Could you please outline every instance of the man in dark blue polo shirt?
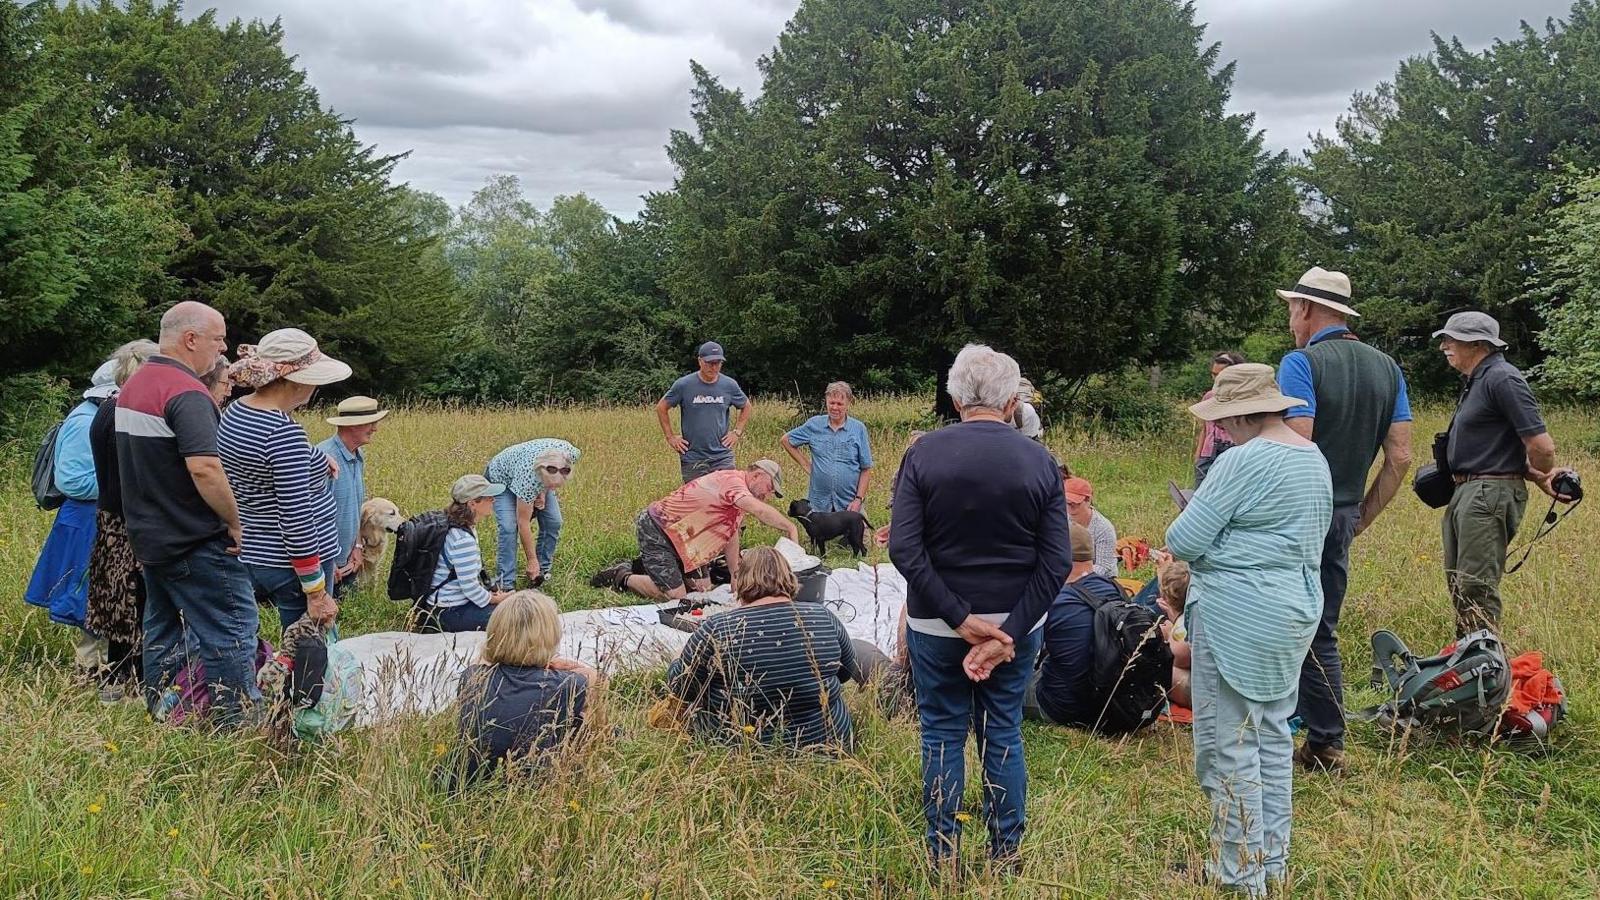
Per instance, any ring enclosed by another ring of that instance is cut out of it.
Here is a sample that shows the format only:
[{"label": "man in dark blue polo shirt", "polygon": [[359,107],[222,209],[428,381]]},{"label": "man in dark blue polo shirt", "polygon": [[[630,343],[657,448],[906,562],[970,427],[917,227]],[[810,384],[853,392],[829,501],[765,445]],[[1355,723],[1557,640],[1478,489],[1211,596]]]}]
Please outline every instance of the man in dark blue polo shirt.
[{"label": "man in dark blue polo shirt", "polygon": [[[1354,538],[1368,528],[1398,492],[1410,467],[1412,417],[1405,380],[1397,363],[1386,354],[1356,339],[1347,322],[1360,314],[1350,306],[1351,286],[1345,274],[1314,267],[1291,289],[1276,292],[1288,303],[1289,324],[1297,346],[1280,363],[1278,381],[1284,395],[1308,399],[1307,403],[1284,413],[1288,426],[1315,443],[1326,459],[1332,477],[1334,510],[1321,557],[1320,574],[1324,597],[1323,614],[1301,672],[1297,712],[1307,727],[1307,738],[1295,758],[1310,769],[1343,769],[1344,732],[1342,667],[1337,640],[1337,627],[1348,584],[1349,550]],[[1384,463],[1369,487],[1368,475],[1381,449]]]},{"label": "man in dark blue polo shirt", "polygon": [[1507,547],[1519,528],[1528,500],[1527,480],[1559,502],[1570,502],[1551,485],[1556,476],[1572,470],[1556,468],[1555,448],[1525,377],[1504,356],[1497,320],[1479,311],[1454,314],[1435,335],[1447,362],[1467,380],[1449,431],[1447,462],[1458,486],[1446,510],[1442,528],[1446,580],[1456,612],[1456,630],[1459,637],[1484,628],[1498,630],[1502,609],[1499,585],[1504,572]]}]

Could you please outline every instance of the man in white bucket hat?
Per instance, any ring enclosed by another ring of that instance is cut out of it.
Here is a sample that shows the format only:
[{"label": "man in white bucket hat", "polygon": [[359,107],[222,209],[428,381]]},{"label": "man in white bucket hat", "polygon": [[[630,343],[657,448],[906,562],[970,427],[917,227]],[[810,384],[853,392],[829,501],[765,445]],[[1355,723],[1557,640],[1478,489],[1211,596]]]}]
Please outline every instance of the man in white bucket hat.
[{"label": "man in white bucket hat", "polygon": [[[1336,770],[1344,768],[1343,676],[1336,631],[1348,584],[1349,550],[1354,538],[1368,528],[1398,492],[1410,467],[1412,417],[1404,375],[1393,358],[1355,338],[1347,323],[1360,314],[1350,306],[1351,286],[1346,274],[1313,266],[1291,289],[1276,291],[1288,304],[1289,324],[1297,348],[1283,357],[1276,377],[1284,394],[1306,400],[1285,412],[1285,421],[1293,430],[1317,444],[1330,467],[1335,510],[1324,542],[1320,571],[1324,600],[1321,621],[1302,669],[1297,713],[1306,725],[1306,740],[1295,756],[1305,768]],[[1381,448],[1383,465],[1369,487],[1367,477]]]},{"label": "man in white bucket hat", "polygon": [[338,470],[332,485],[336,504],[340,550],[335,571],[334,595],[339,598],[363,563],[359,542],[361,507],[366,500],[364,447],[370,443],[379,428],[379,423],[389,414],[375,398],[357,394],[338,403],[336,415],[325,420],[336,427],[336,433],[318,444],[316,448],[336,463]]}]

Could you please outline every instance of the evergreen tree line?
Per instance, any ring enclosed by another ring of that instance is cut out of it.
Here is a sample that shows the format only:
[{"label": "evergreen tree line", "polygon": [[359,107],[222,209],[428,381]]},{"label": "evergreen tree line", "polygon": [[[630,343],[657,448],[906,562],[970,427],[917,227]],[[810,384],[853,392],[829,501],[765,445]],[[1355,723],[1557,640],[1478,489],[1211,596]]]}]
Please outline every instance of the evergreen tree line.
[{"label": "evergreen tree line", "polygon": [[0,3],[0,438],[17,435],[33,413],[54,407],[120,341],[153,334],[159,311],[180,298],[202,299],[226,313],[235,344],[288,324],[304,327],[355,368],[352,390],[472,401],[633,400],[658,394],[708,336],[723,341],[743,383],[760,392],[812,393],[839,376],[866,390],[928,390],[961,344],[978,339],[1005,348],[1061,407],[1092,402],[1092,377],[1180,360],[1280,325],[1272,292],[1312,262],[1352,274],[1364,338],[1399,356],[1421,391],[1450,385],[1427,336],[1450,311],[1478,307],[1498,316],[1524,363],[1540,362],[1545,384],[1584,397],[1600,390],[1600,13],[1594,0],[1577,0],[1567,19],[1529,27],[1479,53],[1436,35],[1432,53],[1401,62],[1394,80],[1354,97],[1348,114],[1300,160],[1265,151],[1251,115],[1225,112],[1234,73],[1187,5],[1171,0],[805,0],[761,65],[762,91],[747,98],[693,63],[692,129],[669,136],[676,181],[624,222],[579,193],[536,209],[513,176],[495,176],[460,209],[394,181],[397,157],[361,143],[284,50],[280,24],[184,17],[174,1]]}]

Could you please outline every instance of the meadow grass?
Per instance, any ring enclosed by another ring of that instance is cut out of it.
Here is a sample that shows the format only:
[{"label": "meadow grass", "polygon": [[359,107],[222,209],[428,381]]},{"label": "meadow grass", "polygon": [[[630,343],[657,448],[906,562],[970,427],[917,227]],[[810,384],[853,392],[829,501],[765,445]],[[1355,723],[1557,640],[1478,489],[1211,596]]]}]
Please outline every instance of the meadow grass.
[{"label": "meadow grass", "polygon": [[[916,728],[851,691],[860,752],[839,762],[703,744],[643,725],[651,677],[617,680],[599,703],[590,741],[539,779],[451,796],[436,789],[430,773],[456,739],[450,714],[363,730],[287,756],[257,738],[223,737],[149,724],[136,706],[104,707],[69,675],[70,635],[19,599],[50,518],[34,508],[15,464],[0,487],[0,895],[99,897],[884,897],[949,895],[924,871]],[[1567,685],[1571,713],[1548,752],[1397,742],[1363,724],[1351,727],[1352,775],[1296,777],[1292,893],[1312,897],[1592,897],[1600,893],[1600,689],[1600,623],[1591,592],[1600,581],[1595,514],[1582,508],[1507,583],[1506,638],[1514,650],[1538,648]],[[1206,897],[1167,878],[1169,863],[1203,854],[1206,811],[1194,779],[1188,730],[1163,725],[1132,739],[1109,741],[1031,724],[1025,727],[1030,783],[1025,867],[1017,878],[976,870],[959,891],[971,897]],[[471,410],[436,407],[401,411],[386,421],[369,453],[369,493],[393,498],[408,514],[443,505],[449,482],[515,441],[549,435],[570,438],[584,454],[562,498],[566,525],[549,589],[565,609],[614,604],[619,597],[586,586],[592,570],[633,552],[633,513],[677,484],[677,465],[644,408]],[[1342,634],[1351,707],[1378,700],[1365,686],[1371,630],[1390,627],[1421,651],[1447,642],[1453,622],[1440,571],[1438,516],[1406,493],[1354,549]],[[1097,503],[1123,533],[1158,542],[1172,515],[1166,480],[1188,481],[1188,431],[1128,438],[1052,430],[1047,442],[1097,485]],[[890,475],[926,403],[913,399],[859,403],[879,461],[867,512],[883,523]],[[778,450],[778,437],[803,411],[762,403],[739,458],[772,455],[798,489],[804,477]],[[405,610],[371,587],[344,605],[344,634],[401,628]],[[1566,461],[1594,473],[1597,460],[1570,452],[1597,427],[1592,412],[1555,412],[1551,426]],[[975,817],[964,854],[976,864],[984,842]],[[1416,433],[1431,435],[1448,411],[1428,409]],[[1535,495],[1524,536],[1544,512]],[[307,416],[313,441],[331,429]]]}]

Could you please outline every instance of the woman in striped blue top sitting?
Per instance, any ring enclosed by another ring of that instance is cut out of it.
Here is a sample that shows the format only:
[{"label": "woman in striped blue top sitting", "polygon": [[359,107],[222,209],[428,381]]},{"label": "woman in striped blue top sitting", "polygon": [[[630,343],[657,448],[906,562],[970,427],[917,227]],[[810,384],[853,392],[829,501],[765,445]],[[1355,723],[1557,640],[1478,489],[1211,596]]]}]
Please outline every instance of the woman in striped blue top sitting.
[{"label": "woman in striped blue top sitting", "polygon": [[319,352],[316,341],[302,330],[289,328],[270,332],[255,346],[239,346],[239,358],[228,370],[228,381],[254,391],[225,408],[218,429],[218,452],[238,506],[243,530],[241,555],[258,593],[271,598],[284,629],[308,614],[321,624],[332,623],[339,608],[328,592],[340,550],[328,458],[312,447],[304,430],[289,414],[309,402],[317,386],[341,381],[351,375],[351,367]]},{"label": "woman in striped blue top sitting", "polygon": [[494,515],[493,500],[507,489],[503,485],[491,483],[483,475],[469,474],[456,479],[451,489],[451,503],[445,510],[446,519],[450,525],[432,583],[441,584],[432,601],[436,629],[445,632],[485,631],[493,610],[510,592],[489,589],[484,572],[482,553],[475,530],[479,520]]},{"label": "woman in striped blue top sitting", "polygon": [[1219,423],[1235,446],[1218,457],[1193,498],[1165,535],[1170,553],[1190,564],[1190,584],[1185,614],[1191,653],[1190,681],[1196,773],[1212,809],[1207,880],[1254,896],[1265,895],[1269,881],[1281,883],[1285,876],[1290,836],[1293,744],[1288,722],[1296,707],[1300,671],[1322,612],[1323,599],[1319,571],[1323,541],[1332,515],[1332,490],[1329,469],[1318,447],[1286,426],[1281,413],[1304,402],[1279,393],[1271,366],[1239,363],[1218,374],[1212,395],[1189,409],[1201,420]]}]

